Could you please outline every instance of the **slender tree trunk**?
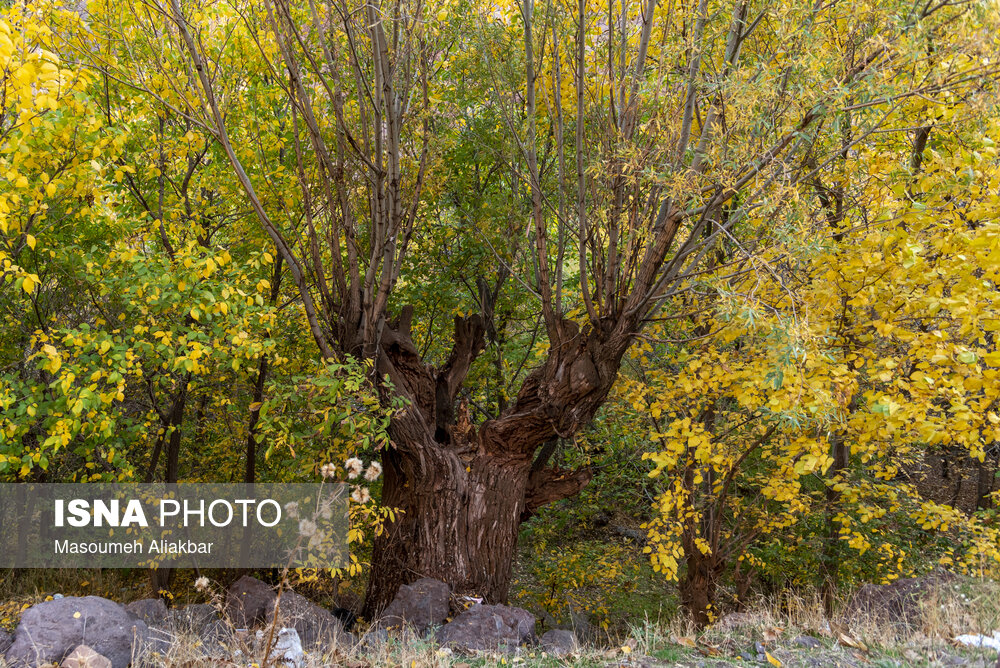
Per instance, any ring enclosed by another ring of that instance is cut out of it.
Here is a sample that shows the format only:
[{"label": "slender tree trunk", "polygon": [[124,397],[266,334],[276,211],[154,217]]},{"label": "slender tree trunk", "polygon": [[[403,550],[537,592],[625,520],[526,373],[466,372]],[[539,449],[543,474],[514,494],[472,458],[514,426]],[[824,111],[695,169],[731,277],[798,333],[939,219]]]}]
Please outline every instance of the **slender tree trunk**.
[{"label": "slender tree trunk", "polygon": [[696,627],[700,629],[711,623],[711,611],[714,604],[720,568],[719,560],[713,555],[704,555],[697,549],[688,552],[686,562],[686,573],[680,588],[681,598],[683,607],[687,609]]},{"label": "slender tree trunk", "polygon": [[[839,578],[840,558],[840,543],[839,526],[834,520],[841,495],[829,484],[826,491],[826,507],[824,513],[825,517],[826,531],[822,560],[824,571],[824,579],[822,591],[825,611],[828,616],[832,615]],[[834,461],[829,474],[834,477],[846,471],[849,464],[849,447],[845,442],[842,434],[838,432],[831,437],[831,455]]]},{"label": "slender tree trunk", "polygon": [[976,504],[975,510],[984,510],[992,507],[992,499],[990,496],[993,490],[993,484],[995,477],[995,468],[988,463],[988,459],[981,462],[976,461],[977,473],[977,481]]},{"label": "slender tree trunk", "polygon": [[[245,453],[246,459],[244,482],[250,485],[256,481],[256,462],[258,446],[257,431],[266,380],[269,368],[267,355],[262,354],[260,358],[251,401],[251,407],[248,425],[246,449]],[[271,281],[270,304],[275,305],[280,292],[280,285],[283,257],[277,253]]]}]

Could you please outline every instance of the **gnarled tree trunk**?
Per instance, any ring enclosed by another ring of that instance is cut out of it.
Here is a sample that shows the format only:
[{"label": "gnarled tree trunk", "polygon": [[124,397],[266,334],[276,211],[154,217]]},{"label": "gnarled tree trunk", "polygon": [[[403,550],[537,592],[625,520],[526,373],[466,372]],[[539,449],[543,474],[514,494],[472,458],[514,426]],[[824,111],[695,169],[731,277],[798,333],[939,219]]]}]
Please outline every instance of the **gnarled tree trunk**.
[{"label": "gnarled tree trunk", "polygon": [[530,461],[514,459],[508,460],[489,454],[467,457],[427,444],[423,469],[418,473],[414,465],[419,460],[401,456],[398,451],[388,451],[383,458],[385,469],[382,504],[404,510],[402,516],[377,540],[366,605],[366,615],[377,614],[391,599],[401,585],[427,575],[451,583],[455,590],[480,595],[493,602],[506,602]]},{"label": "gnarled tree trunk", "polygon": [[410,309],[405,309],[399,320],[386,326],[380,371],[390,375],[395,390],[407,398],[410,405],[393,419],[389,429],[394,445],[383,453],[384,476],[382,504],[403,511],[376,540],[364,616],[374,618],[391,600],[400,586],[426,576],[448,581],[456,591],[479,595],[494,603],[506,602],[520,523],[542,505],[577,494],[591,478],[590,469],[562,470],[535,459],[536,450],[555,436],[572,432],[590,419],[606,396],[625,345],[603,349],[600,364],[593,361],[594,340],[588,340],[573,323],[564,320],[565,340],[573,342],[527,378],[516,401],[498,418],[474,427],[462,410],[456,412],[453,404],[473,358],[484,348],[482,317],[456,318],[454,348],[446,365],[440,371],[421,362],[409,336]]}]

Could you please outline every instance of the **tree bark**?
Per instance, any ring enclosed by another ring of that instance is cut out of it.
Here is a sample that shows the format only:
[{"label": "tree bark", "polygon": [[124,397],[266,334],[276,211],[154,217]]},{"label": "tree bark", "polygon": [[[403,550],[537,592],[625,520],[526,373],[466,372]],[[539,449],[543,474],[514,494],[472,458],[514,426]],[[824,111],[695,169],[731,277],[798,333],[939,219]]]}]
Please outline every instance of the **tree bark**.
[{"label": "tree bark", "polygon": [[721,570],[718,558],[713,555],[704,555],[696,547],[687,552],[685,578],[681,585],[681,598],[683,607],[688,611],[696,627],[700,629],[711,623],[711,611],[715,598],[718,579]]},{"label": "tree bark", "polygon": [[571,434],[591,419],[609,391],[625,344],[607,345],[581,334],[574,324],[562,321],[560,340],[569,342],[528,376],[516,400],[498,418],[474,427],[453,405],[474,357],[483,349],[484,322],[479,316],[456,318],[453,352],[442,370],[423,363],[409,337],[410,310],[406,309],[396,321],[385,325],[379,371],[389,375],[394,391],[406,397],[410,405],[393,417],[389,431],[394,445],[382,452],[383,471],[382,505],[402,511],[375,542],[364,616],[373,620],[392,599],[400,586],[426,576],[446,581],[458,592],[478,595],[493,603],[506,603],[520,524],[543,505],[577,494],[592,478],[589,469],[570,470],[549,466],[534,466],[536,449],[561,434]]},{"label": "tree bark", "polygon": [[506,460],[488,453],[467,457],[451,450],[425,447],[425,468],[419,476],[412,460],[390,450],[383,457],[385,476],[381,503],[387,506],[402,509],[403,513],[376,542],[364,616],[372,618],[391,601],[400,585],[427,576],[448,582],[455,591],[482,596],[493,603],[506,603],[531,461],[520,459]]}]

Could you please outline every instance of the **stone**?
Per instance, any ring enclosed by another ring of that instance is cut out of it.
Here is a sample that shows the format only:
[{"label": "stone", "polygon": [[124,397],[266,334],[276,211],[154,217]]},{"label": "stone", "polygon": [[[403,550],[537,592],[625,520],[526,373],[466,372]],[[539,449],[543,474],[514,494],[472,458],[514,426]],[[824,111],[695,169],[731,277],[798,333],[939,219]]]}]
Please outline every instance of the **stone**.
[{"label": "stone", "polygon": [[248,628],[265,621],[273,609],[276,597],[274,588],[259,580],[248,576],[243,576],[230,586],[227,591],[226,604],[226,614],[235,626],[239,628]]},{"label": "stone", "polygon": [[953,581],[956,576],[941,572],[920,577],[901,579],[886,585],[865,584],[851,598],[843,615],[847,619],[866,618],[871,621],[884,624],[899,625],[915,628],[921,624],[922,613],[921,606],[923,600],[939,587]]},{"label": "stone", "polygon": [[166,625],[175,632],[200,634],[205,627],[218,620],[218,611],[210,604],[190,604],[169,610],[166,619]]},{"label": "stone", "polygon": [[[286,668],[299,668],[305,661],[305,653],[300,639],[294,628],[282,627],[275,634],[271,650],[266,662],[270,665],[282,666]],[[257,631],[257,638],[262,652],[266,649],[268,633],[263,631]]]},{"label": "stone", "polygon": [[86,645],[80,645],[64,659],[60,665],[63,668],[111,668],[111,661]]},{"label": "stone", "polygon": [[400,627],[405,624],[411,626],[418,635],[423,635],[432,627],[442,624],[448,616],[450,609],[451,588],[447,583],[431,578],[423,578],[408,585],[401,586],[395,597],[384,612],[378,626],[384,628]]},{"label": "stone", "polygon": [[176,635],[173,633],[161,628],[150,626],[148,630],[145,643],[140,652],[144,657],[152,654],[167,655],[176,639]]},{"label": "stone", "polygon": [[385,645],[389,639],[388,631],[384,628],[378,628],[376,627],[363,635],[359,640],[359,644],[362,649],[369,651],[377,651]]},{"label": "stone", "polygon": [[[326,647],[336,644],[346,644],[348,639],[343,631],[342,623],[329,611],[290,590],[282,592],[278,608],[278,624],[295,629],[302,646],[310,650],[317,646]],[[273,622],[274,613],[273,606],[266,620],[267,626]]]},{"label": "stone", "polygon": [[712,629],[718,631],[732,631],[736,629],[755,624],[755,620],[749,613],[736,612],[726,614],[721,617],[712,625]]},{"label": "stone", "polygon": [[232,629],[226,621],[219,619],[215,619],[206,625],[197,630],[197,634],[204,642],[223,641],[232,636]]},{"label": "stone", "polygon": [[796,646],[808,649],[818,649],[823,647],[822,641],[814,637],[806,635],[800,636],[793,639],[792,643]]},{"label": "stone", "polygon": [[134,601],[125,605],[125,609],[143,621],[149,626],[159,625],[163,624],[167,617],[168,611],[165,602],[159,598],[148,598]]},{"label": "stone", "polygon": [[14,635],[5,631],[0,628],[0,655],[4,654],[13,642],[14,638]]},{"label": "stone", "polygon": [[330,611],[341,623],[344,631],[351,631],[358,619],[357,615],[349,609],[341,607],[333,607]]},{"label": "stone", "polygon": [[579,644],[576,636],[574,632],[568,630],[558,629],[553,629],[543,634],[539,639],[539,644],[542,650],[559,658],[575,653],[579,650]]},{"label": "stone", "polygon": [[438,629],[436,639],[439,644],[464,651],[495,650],[510,652],[533,639],[535,630],[535,619],[530,613],[523,609],[501,605],[492,605],[478,604],[460,614],[452,621]]},{"label": "stone", "polygon": [[133,651],[147,642],[148,626],[116,602],[94,596],[81,597],[66,597],[40,603],[30,608],[23,613],[12,644],[6,655],[8,665],[16,667],[29,666],[33,667],[40,663],[61,661],[80,645],[86,645],[109,660],[112,668],[127,668],[132,659]]}]

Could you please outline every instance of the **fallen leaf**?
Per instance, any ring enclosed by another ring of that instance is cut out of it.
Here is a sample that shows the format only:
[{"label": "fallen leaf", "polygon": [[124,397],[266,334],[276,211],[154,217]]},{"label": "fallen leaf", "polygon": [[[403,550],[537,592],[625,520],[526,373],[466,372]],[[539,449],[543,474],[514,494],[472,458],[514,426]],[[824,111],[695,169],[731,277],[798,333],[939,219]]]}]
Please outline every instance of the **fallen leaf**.
[{"label": "fallen leaf", "polygon": [[842,645],[860,650],[866,652],[869,650],[863,642],[852,637],[842,632],[839,632],[836,640]]},{"label": "fallen leaf", "polygon": [[718,646],[716,646],[703,642],[698,645],[697,649],[700,653],[705,656],[719,656],[722,654]]},{"label": "fallen leaf", "polygon": [[765,651],[765,656],[769,664],[778,667],[782,666],[781,661],[776,658],[769,653]]},{"label": "fallen leaf", "polygon": [[696,643],[695,639],[689,636],[684,636],[682,637],[677,637],[673,640],[676,644],[691,648],[696,648]]}]

